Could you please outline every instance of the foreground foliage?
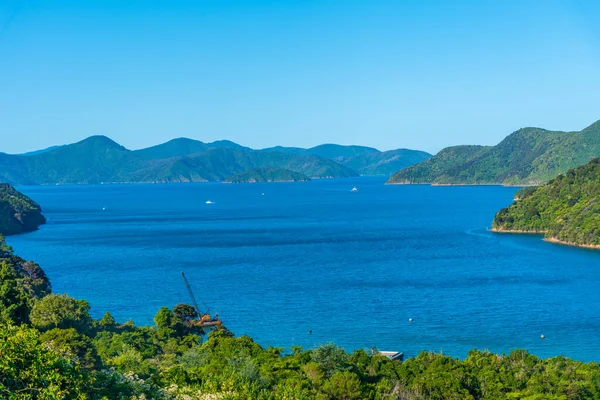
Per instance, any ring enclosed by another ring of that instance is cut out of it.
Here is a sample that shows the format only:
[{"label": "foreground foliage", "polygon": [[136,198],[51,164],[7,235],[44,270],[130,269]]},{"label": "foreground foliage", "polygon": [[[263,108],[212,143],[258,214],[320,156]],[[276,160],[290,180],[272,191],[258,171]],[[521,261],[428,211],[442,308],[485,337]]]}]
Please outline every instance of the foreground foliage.
[{"label": "foreground foliage", "polygon": [[537,188],[529,188],[519,191],[515,197],[519,198],[509,207],[501,210],[497,213],[492,226],[498,230],[516,230],[545,233],[546,237],[570,243],[581,245],[600,245],[600,158],[591,161],[587,164],[568,171],[546,184]]},{"label": "foreground foliage", "polygon": [[560,357],[543,360],[520,349],[503,356],[473,349],[465,360],[426,352],[404,362],[390,360],[380,355],[360,350],[349,353],[333,344],[327,344],[311,350],[294,347],[288,355],[280,348],[263,348],[248,336],[236,337],[224,328],[206,335],[188,321],[196,317],[194,309],[187,305],[161,308],[155,316],[155,327],[137,327],[131,322],[120,324],[107,312],[101,320],[92,320],[87,302],[51,293],[50,285],[41,268],[14,255],[8,246],[1,244],[0,250],[0,398],[15,399],[323,399],[600,399],[600,364],[586,364]]}]

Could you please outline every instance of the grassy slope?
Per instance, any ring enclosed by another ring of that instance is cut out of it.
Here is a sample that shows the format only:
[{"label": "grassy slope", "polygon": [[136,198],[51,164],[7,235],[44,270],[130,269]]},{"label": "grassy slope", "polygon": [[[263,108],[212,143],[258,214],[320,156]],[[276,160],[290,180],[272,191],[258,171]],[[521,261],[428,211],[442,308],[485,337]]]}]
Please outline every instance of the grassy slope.
[{"label": "grassy slope", "polygon": [[567,171],[564,175],[560,175],[545,185],[526,191],[522,191],[515,202],[509,207],[501,210],[497,213],[493,222],[493,229],[500,231],[516,231],[544,232],[547,238],[579,245],[596,246],[600,245],[600,158],[593,160],[587,164]]}]

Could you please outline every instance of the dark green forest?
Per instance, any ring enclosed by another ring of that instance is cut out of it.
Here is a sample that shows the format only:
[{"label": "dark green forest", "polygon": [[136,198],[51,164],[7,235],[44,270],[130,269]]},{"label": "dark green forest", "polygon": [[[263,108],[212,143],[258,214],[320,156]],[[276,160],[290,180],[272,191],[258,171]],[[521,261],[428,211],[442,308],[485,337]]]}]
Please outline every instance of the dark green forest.
[{"label": "dark green forest", "polygon": [[33,200],[19,192],[10,185],[6,183],[0,183],[0,234],[8,235],[25,232],[32,231],[38,228],[38,226],[45,223],[45,218],[41,212],[41,207]]},{"label": "dark green forest", "polygon": [[501,210],[497,213],[493,222],[493,229],[500,231],[509,231],[513,230],[544,233],[546,238],[553,239],[577,245],[600,246],[600,157],[582,166],[570,170],[552,180],[548,184],[535,188],[524,188],[515,195],[516,201],[509,207]]}]

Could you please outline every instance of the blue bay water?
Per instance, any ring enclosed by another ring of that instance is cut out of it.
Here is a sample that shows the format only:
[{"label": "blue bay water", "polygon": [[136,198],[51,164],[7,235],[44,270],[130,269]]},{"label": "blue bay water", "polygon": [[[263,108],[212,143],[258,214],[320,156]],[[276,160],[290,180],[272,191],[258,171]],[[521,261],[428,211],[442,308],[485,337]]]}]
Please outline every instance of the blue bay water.
[{"label": "blue bay water", "polygon": [[[19,188],[41,204],[49,223],[36,232],[8,238],[17,254],[42,264],[57,291],[90,301],[95,318],[109,311],[121,322],[131,319],[138,324],[150,324],[159,306],[189,302],[179,271],[185,271],[197,298],[219,314],[227,327],[239,335],[248,334],[261,344],[286,347],[297,344],[308,348],[332,341],[350,350],[362,347],[401,351],[410,356],[427,349],[463,358],[472,347],[501,353],[523,347],[542,357],[562,355],[585,361],[600,360],[600,252],[547,244],[538,236],[493,234],[487,231],[495,212],[511,203],[515,188],[487,186],[477,187],[385,186],[383,177],[367,177],[299,183],[231,185],[211,184],[119,185],[30,187]],[[360,191],[349,192],[355,185]]]}]

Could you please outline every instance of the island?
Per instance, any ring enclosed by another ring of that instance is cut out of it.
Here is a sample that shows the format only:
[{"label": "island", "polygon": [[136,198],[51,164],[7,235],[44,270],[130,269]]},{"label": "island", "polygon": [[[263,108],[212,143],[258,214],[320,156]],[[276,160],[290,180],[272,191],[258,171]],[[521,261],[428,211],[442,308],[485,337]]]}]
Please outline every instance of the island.
[{"label": "island", "polygon": [[257,168],[236,174],[223,180],[223,183],[253,183],[276,182],[304,182],[312,180],[309,177],[303,174],[282,168],[272,168],[266,167],[264,168]]},{"label": "island", "polygon": [[560,175],[546,184],[535,188],[524,188],[515,194],[515,201],[510,207],[502,209],[497,213],[493,222],[493,231],[503,233],[528,233],[543,234],[546,241],[589,248],[600,249],[600,158],[596,158],[587,164],[570,170]]},{"label": "island", "polygon": [[42,213],[41,207],[33,200],[18,191],[12,186],[6,183],[0,183],[0,235],[10,235],[37,230],[40,225],[44,224],[46,220]]}]

